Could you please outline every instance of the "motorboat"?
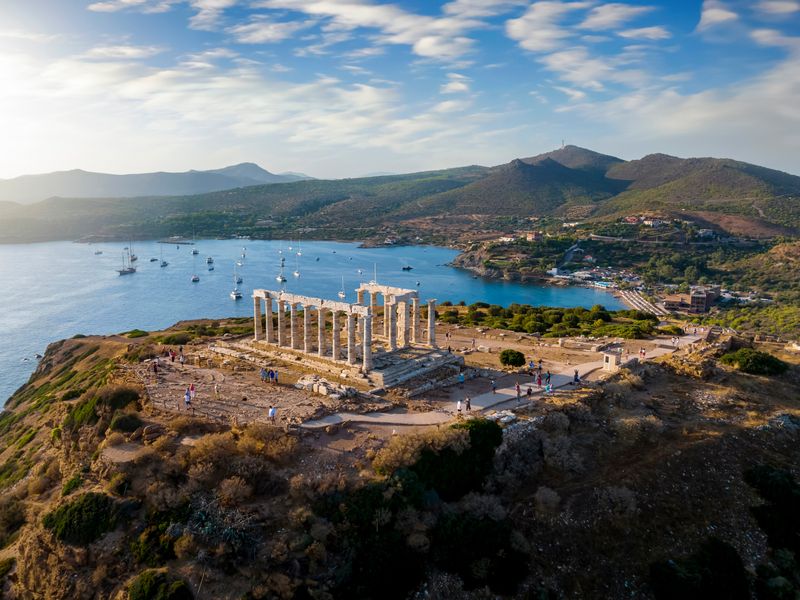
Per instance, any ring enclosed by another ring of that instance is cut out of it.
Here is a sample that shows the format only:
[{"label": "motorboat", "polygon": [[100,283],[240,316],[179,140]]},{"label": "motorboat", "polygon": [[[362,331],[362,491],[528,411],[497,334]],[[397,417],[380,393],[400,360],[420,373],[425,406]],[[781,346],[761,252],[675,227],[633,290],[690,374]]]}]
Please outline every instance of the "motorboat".
[{"label": "motorboat", "polygon": [[231,299],[235,300],[239,300],[242,298],[242,294],[240,290],[238,288],[234,288],[230,293],[230,295]]},{"label": "motorboat", "polygon": [[199,276],[195,274],[195,275],[192,276],[191,281],[194,283],[196,283],[200,281],[200,280]]},{"label": "motorboat", "polygon": [[207,257],[206,262],[208,264],[213,264],[214,262],[214,260],[211,256]]},{"label": "motorboat", "polygon": [[404,271],[409,271],[413,269],[414,268],[409,265],[405,265],[407,266],[403,266],[402,269]]},{"label": "motorboat", "polygon": [[158,259],[154,257],[150,259],[150,262],[157,262],[158,260]]}]

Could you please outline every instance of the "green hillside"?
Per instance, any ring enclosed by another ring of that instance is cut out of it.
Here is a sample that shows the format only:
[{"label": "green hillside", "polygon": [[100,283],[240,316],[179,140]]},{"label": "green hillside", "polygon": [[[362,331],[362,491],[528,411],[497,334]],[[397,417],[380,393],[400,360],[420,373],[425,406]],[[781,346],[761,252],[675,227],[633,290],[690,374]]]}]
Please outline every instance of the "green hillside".
[{"label": "green hillside", "polygon": [[738,229],[746,231],[750,222],[769,232],[771,226],[781,225],[773,231],[791,234],[800,228],[800,177],[730,159],[698,158],[683,159],[662,154],[651,154],[639,160],[626,161],[571,145],[558,150],[491,168],[476,166],[401,175],[335,180],[310,180],[253,186],[189,196],[95,199],[52,198],[30,206],[0,203],[0,243],[102,236],[120,239],[177,235],[222,236],[241,234],[263,237],[287,235],[301,228],[319,238],[362,239],[390,230],[410,232],[427,220],[471,215],[479,229],[491,221],[501,226],[504,218],[553,217],[607,218],[626,214],[656,211],[687,211],[714,225],[715,215],[736,216]]}]

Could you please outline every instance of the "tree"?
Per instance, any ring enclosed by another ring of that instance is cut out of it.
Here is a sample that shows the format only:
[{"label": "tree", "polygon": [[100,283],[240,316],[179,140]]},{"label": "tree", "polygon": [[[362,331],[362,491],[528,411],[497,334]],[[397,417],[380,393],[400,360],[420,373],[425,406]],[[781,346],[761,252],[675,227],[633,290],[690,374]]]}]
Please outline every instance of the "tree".
[{"label": "tree", "polygon": [[500,361],[503,366],[520,367],[525,364],[525,357],[523,353],[512,349],[505,349],[500,354]]}]

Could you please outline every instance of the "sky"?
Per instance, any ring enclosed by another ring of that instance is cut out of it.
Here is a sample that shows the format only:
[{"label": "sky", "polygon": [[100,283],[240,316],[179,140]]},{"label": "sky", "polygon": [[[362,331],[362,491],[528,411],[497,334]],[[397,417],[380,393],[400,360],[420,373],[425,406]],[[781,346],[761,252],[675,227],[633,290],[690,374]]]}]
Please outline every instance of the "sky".
[{"label": "sky", "polygon": [[800,174],[800,0],[665,0],[613,2],[598,0],[415,0],[392,2],[367,0],[0,0],[0,178],[77,168],[114,173],[206,169],[252,161],[273,172],[296,171],[327,178],[416,171],[474,164],[493,165],[555,149],[565,142],[631,160],[657,151],[680,156],[725,156]]}]

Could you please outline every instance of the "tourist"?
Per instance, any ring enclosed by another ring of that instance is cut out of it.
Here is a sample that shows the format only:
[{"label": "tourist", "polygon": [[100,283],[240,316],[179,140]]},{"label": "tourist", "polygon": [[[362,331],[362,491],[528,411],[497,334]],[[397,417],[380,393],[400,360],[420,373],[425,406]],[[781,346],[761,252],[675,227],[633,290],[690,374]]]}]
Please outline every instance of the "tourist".
[{"label": "tourist", "polygon": [[450,345],[448,345],[447,350],[448,353],[452,353],[452,349]]},{"label": "tourist", "polygon": [[533,391],[531,386],[529,385],[527,388],[526,394],[529,401],[532,400],[532,395]]},{"label": "tourist", "polygon": [[575,369],[574,372],[573,384],[577,385],[578,383],[579,385],[580,381],[579,373],[578,369]]},{"label": "tourist", "polygon": [[546,371],[545,380],[545,384],[548,385],[551,383],[551,374],[548,369],[547,373]]},{"label": "tourist", "polygon": [[515,388],[517,403],[519,403],[521,398],[521,387],[518,381],[515,384]]},{"label": "tourist", "polygon": [[170,360],[173,364],[175,360],[175,355],[174,351],[170,350],[169,352]]},{"label": "tourist", "polygon": [[278,371],[276,368],[273,372],[273,383],[277,385],[279,383],[278,378]]},{"label": "tourist", "polygon": [[274,424],[276,419],[276,409],[274,406],[270,406],[268,413],[268,417],[270,421]]},{"label": "tourist", "polygon": [[214,385],[214,396],[215,400],[219,400],[220,398],[219,386],[216,382]]},{"label": "tourist", "polygon": [[467,413],[471,412],[471,400],[469,396],[468,395],[465,399],[465,410]]},{"label": "tourist", "polygon": [[490,379],[490,383],[491,389],[493,394],[496,394],[496,389],[497,389],[495,380],[494,379]]},{"label": "tourist", "polygon": [[157,381],[158,373],[158,361],[159,360],[155,359],[152,365],[153,375],[154,373],[154,377]]},{"label": "tourist", "polygon": [[529,375],[533,375],[533,372],[535,368],[535,363],[532,359],[528,364],[529,370]]},{"label": "tourist", "polygon": [[462,403],[460,399],[457,401],[456,410],[458,417],[461,417],[462,411]]},{"label": "tourist", "polygon": [[181,346],[183,345],[179,346],[179,354],[183,354],[183,346]]},{"label": "tourist", "polygon": [[538,374],[536,379],[537,387],[540,388],[542,387],[542,376],[541,372]]},{"label": "tourist", "polygon": [[274,369],[269,369],[267,373],[267,377],[269,381],[270,384],[272,384],[274,380],[275,374],[276,373],[272,370]]},{"label": "tourist", "polygon": [[463,388],[463,386],[465,382],[465,377],[463,373],[459,373],[458,378],[458,382]]},{"label": "tourist", "polygon": [[476,340],[473,336],[472,341],[471,345],[474,350],[476,347]]},{"label": "tourist", "polygon": [[179,360],[182,368],[183,367],[185,366],[186,359],[184,355],[182,354],[181,353]]},{"label": "tourist", "polygon": [[541,358],[538,361],[538,370],[540,374],[542,370],[542,366],[543,362]]},{"label": "tourist", "polygon": [[184,400],[186,409],[188,410],[192,407],[191,398],[191,392],[189,388],[190,387],[187,387],[184,396]]},{"label": "tourist", "polygon": [[196,397],[196,391],[194,383],[191,383],[189,387],[190,394],[192,402],[193,401],[194,401]]},{"label": "tourist", "polygon": [[545,388],[545,393],[548,394],[552,393],[552,385],[548,383]]},{"label": "tourist", "polygon": [[262,382],[262,383],[266,383],[267,377],[267,371],[263,366],[260,371],[260,378]]}]

